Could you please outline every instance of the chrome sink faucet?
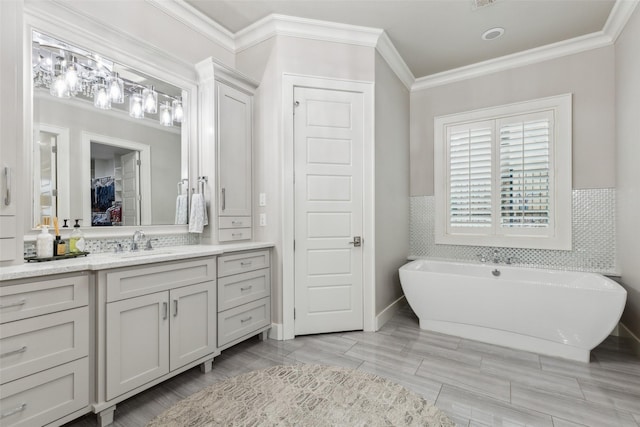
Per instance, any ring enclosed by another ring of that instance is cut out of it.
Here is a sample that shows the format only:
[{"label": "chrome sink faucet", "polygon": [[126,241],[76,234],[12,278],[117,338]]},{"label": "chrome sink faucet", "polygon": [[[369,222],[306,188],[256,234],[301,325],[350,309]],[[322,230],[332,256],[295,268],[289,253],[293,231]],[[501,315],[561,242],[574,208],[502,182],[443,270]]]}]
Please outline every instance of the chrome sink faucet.
[{"label": "chrome sink faucet", "polygon": [[130,251],[136,251],[139,249],[138,246],[139,240],[145,238],[145,233],[141,230],[137,230],[133,233]]}]

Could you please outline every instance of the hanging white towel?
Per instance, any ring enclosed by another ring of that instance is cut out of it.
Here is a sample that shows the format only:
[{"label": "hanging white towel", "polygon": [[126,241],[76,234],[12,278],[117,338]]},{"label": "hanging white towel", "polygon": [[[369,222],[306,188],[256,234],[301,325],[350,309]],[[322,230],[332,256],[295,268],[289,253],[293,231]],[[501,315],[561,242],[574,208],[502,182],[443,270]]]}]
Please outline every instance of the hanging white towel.
[{"label": "hanging white towel", "polygon": [[175,223],[179,225],[187,224],[188,214],[188,197],[185,193],[177,196],[176,202]]},{"label": "hanging white towel", "polygon": [[189,232],[196,233],[202,233],[204,226],[208,225],[208,220],[205,201],[203,195],[197,193],[192,195],[192,199],[190,216],[189,221]]}]

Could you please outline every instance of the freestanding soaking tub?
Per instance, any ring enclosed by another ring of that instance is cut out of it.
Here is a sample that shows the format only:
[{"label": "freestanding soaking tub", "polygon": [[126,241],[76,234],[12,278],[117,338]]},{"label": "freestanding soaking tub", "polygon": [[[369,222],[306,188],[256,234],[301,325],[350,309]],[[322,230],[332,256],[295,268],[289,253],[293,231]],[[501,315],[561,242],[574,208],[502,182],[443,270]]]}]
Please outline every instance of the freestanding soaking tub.
[{"label": "freestanding soaking tub", "polygon": [[419,319],[421,329],[433,331],[552,356],[586,362],[590,360],[590,350],[602,342],[615,327],[620,318],[626,302],[626,291],[617,283],[599,274],[523,268],[494,264],[481,264],[428,260],[415,260],[399,269],[401,283],[407,300]]}]

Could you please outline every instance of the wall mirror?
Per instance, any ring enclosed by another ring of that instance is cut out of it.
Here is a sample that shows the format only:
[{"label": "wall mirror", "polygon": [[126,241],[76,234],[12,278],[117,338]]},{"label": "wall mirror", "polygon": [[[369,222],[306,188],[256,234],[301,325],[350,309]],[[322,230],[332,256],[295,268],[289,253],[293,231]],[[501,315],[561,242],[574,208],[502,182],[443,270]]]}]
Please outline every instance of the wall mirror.
[{"label": "wall mirror", "polygon": [[32,185],[32,226],[52,223],[54,217],[71,220],[81,219],[83,227],[99,227],[186,224],[188,200],[188,139],[184,130],[187,111],[185,90],[77,46],[33,30],[32,43],[33,142],[31,153]]}]

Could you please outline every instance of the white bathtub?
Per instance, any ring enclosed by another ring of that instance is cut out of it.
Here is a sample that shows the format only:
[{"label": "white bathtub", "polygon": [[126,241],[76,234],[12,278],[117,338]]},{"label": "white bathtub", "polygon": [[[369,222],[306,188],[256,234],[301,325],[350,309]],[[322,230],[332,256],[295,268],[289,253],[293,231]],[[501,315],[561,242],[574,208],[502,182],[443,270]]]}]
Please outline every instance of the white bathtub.
[{"label": "white bathtub", "polygon": [[[591,350],[604,340],[618,323],[626,302],[626,291],[617,283],[601,275],[589,273],[544,270],[492,264],[479,264],[426,260],[417,260],[400,267],[400,280],[407,300],[419,319],[421,329],[429,330],[528,351],[585,362],[589,362]],[[496,269],[500,272],[498,277],[491,273]]]}]

